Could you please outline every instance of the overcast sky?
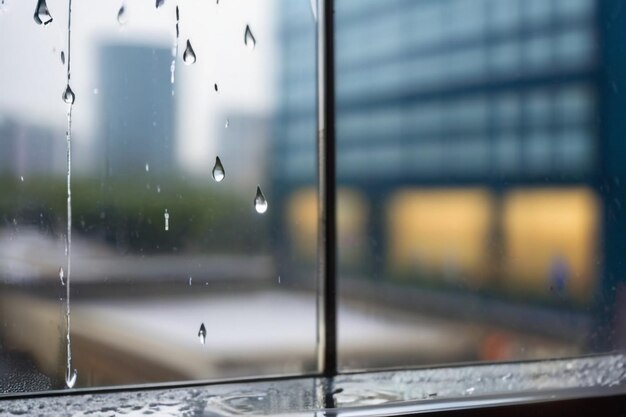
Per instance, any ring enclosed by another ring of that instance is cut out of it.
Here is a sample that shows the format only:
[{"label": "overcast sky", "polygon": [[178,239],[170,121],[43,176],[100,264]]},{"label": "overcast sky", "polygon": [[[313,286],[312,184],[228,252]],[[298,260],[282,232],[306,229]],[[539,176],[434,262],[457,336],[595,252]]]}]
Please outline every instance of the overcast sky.
[{"label": "overcast sky", "polygon": [[[276,54],[274,0],[222,0],[217,5],[215,0],[178,0],[180,8],[180,48],[176,71],[177,141],[177,159],[191,173],[206,175],[211,166],[214,144],[209,138],[214,137],[223,126],[228,112],[270,114],[275,101]],[[54,21],[46,26],[38,26],[33,19],[36,0],[6,0],[0,17],[0,117],[7,115],[64,131],[66,122],[66,105],[60,100],[65,84],[65,67],[61,64],[60,51],[67,48],[67,0],[47,0]],[[74,138],[79,150],[83,149],[86,160],[96,136],[98,97],[93,91],[99,87],[97,62],[99,45],[105,42],[144,44],[172,48],[174,37],[176,0],[166,0],[163,7],[156,9],[154,0],[74,0],[72,20],[72,87],[76,94],[73,123]],[[193,66],[184,65],[181,59],[185,41],[190,38],[198,59]],[[243,45],[245,25],[250,25],[257,40],[257,47],[252,52]],[[126,7],[127,23],[120,26],[116,17],[122,2]],[[218,82],[220,95],[214,94],[212,85]],[[81,167],[81,161],[76,161],[76,166]]]}]

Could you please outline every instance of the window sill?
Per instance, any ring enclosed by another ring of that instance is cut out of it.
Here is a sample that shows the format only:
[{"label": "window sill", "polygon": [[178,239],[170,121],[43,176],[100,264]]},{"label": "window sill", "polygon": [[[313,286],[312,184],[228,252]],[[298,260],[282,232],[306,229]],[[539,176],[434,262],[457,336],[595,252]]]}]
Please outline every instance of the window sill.
[{"label": "window sill", "polygon": [[0,415],[69,415],[82,414],[111,415],[115,414],[196,415],[226,416],[233,415],[288,415],[292,416],[323,415],[359,416],[374,415],[404,415],[438,413],[452,413],[462,415],[478,408],[498,412],[530,414],[543,410],[542,415],[580,415],[601,409],[604,415],[622,415],[626,410],[626,356],[619,354],[601,356],[521,363],[447,367],[432,369],[402,370],[341,375],[329,382],[321,378],[305,377],[257,381],[224,383],[209,385],[190,384],[171,387],[128,387],[106,391],[73,390],[22,396],[5,397],[0,403]]}]

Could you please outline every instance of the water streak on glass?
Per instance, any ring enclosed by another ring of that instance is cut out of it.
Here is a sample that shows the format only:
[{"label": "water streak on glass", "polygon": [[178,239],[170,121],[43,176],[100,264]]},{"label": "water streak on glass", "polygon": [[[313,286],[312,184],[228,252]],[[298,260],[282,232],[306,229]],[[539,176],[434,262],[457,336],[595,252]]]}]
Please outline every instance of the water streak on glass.
[{"label": "water streak on glass", "polygon": [[173,85],[175,81],[176,61],[177,55],[178,57],[179,39],[180,31],[179,26],[180,16],[178,3],[175,8],[175,35],[174,44],[172,50],[172,59],[170,67],[171,77],[172,91],[172,97],[174,94],[174,89]]},{"label": "water streak on glass", "polygon": [[71,330],[70,305],[70,299],[72,255],[72,195],[71,190],[72,158],[72,111],[75,99],[74,93],[70,87],[71,73],[71,34],[72,0],[68,0],[68,16],[67,39],[67,85],[63,97],[64,101],[68,104],[67,113],[66,145],[67,157],[67,222],[66,245],[67,268],[66,289],[66,336],[67,350],[66,357],[67,361],[66,372],[66,384],[68,388],[72,388],[76,382],[77,374],[76,370],[72,370]]}]

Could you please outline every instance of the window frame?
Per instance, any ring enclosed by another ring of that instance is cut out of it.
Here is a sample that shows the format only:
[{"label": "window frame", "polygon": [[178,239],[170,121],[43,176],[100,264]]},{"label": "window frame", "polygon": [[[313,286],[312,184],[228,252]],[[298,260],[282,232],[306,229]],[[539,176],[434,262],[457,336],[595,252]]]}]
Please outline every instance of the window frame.
[{"label": "window frame", "polygon": [[[26,393],[12,393],[0,395],[0,406],[5,401],[66,395],[77,397],[88,394],[122,393],[145,391],[168,388],[188,388],[236,383],[254,383],[307,379],[323,381],[323,403],[325,416],[358,415],[359,410],[366,412],[365,406],[341,410],[336,408],[334,398],[335,378],[340,375],[358,374],[363,372],[339,372],[338,364],[337,333],[338,278],[337,263],[337,221],[336,138],[335,49],[335,0],[312,0],[312,6],[317,5],[316,41],[317,45],[317,139],[318,228],[317,287],[317,372],[310,374],[269,377],[236,378],[211,381],[194,381],[97,388],[86,388]],[[604,415],[626,415],[626,387],[621,386],[616,389],[604,389],[600,387],[585,391],[581,389],[561,392],[547,392],[543,395],[501,395],[491,400],[475,401],[474,406],[465,406],[456,401],[442,399],[436,402],[442,406],[432,410],[417,410],[416,403],[396,403],[385,412],[385,405],[380,409],[385,415],[426,416],[459,416],[542,415],[587,416],[600,412]]]}]

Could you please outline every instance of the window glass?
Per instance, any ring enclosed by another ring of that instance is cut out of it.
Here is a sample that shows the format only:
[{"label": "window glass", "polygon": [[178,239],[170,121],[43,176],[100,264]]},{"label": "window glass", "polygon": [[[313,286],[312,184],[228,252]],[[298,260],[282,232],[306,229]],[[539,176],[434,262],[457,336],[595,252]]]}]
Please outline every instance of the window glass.
[{"label": "window glass", "polygon": [[[426,365],[470,361],[540,359],[607,351],[624,347],[624,329],[615,325],[626,312],[617,301],[626,287],[621,261],[624,249],[623,178],[622,112],[624,59],[624,30],[601,22],[623,15],[620,2],[583,0],[493,0],[387,1],[378,13],[371,13],[357,1],[338,0],[336,19],[338,72],[337,77],[338,184],[342,192],[338,193],[339,278],[340,282],[339,359],[341,369]],[[358,310],[369,318],[361,324],[373,328],[357,350],[348,343],[356,330],[346,309]],[[367,58],[354,55],[353,46],[384,35],[391,44],[383,51],[367,49]],[[392,31],[376,32],[376,28],[386,27],[386,20],[402,22],[401,39]]]},{"label": "window glass", "polygon": [[[2,0],[0,8],[0,327],[0,393],[78,387],[266,375],[298,374],[315,370],[315,269],[310,253],[317,241],[316,193],[315,152],[315,23],[309,2],[243,0],[238,2],[126,1],[73,1],[71,18],[71,55],[68,46],[68,2],[63,0],[31,1]],[[67,184],[66,139],[68,104],[62,100],[71,63],[71,118],[71,266],[66,255],[67,223]],[[71,328],[68,348],[66,316],[68,284],[70,289]],[[266,200],[267,208],[257,200],[257,186]],[[294,71],[304,83],[292,84]],[[284,249],[294,245],[298,250],[292,253]]]}]

